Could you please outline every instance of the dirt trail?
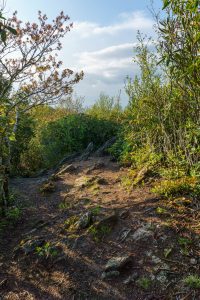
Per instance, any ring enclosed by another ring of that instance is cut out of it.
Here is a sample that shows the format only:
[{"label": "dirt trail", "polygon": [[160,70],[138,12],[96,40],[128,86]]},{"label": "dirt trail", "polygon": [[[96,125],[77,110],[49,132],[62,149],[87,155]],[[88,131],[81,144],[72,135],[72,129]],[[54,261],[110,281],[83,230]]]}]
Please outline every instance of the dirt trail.
[{"label": "dirt trail", "polygon": [[[72,170],[61,175],[52,182],[54,191],[47,193],[41,193],[40,189],[47,178],[18,178],[12,180],[12,187],[20,196],[19,200],[23,205],[22,217],[16,226],[8,230],[0,240],[0,299],[40,300],[47,299],[117,299],[121,300],[134,299],[200,299],[198,292],[183,288],[182,279],[186,271],[194,274],[199,272],[198,263],[191,258],[196,259],[198,248],[196,241],[189,250],[193,251],[192,255],[180,256],[180,245],[177,245],[177,236],[184,235],[191,238],[198,236],[196,232],[185,230],[187,215],[157,214],[156,209],[163,205],[163,200],[156,197],[150,191],[148,186],[128,191],[121,183],[123,177],[127,175],[128,169],[122,168],[108,157],[92,158],[83,162],[74,161]],[[105,266],[111,258],[120,258],[129,257],[126,264],[105,271]],[[173,253],[173,257],[164,254],[167,250]],[[177,222],[173,223],[171,218],[176,216]],[[96,227],[92,224],[104,224]],[[111,220],[106,223],[110,216]]]}]

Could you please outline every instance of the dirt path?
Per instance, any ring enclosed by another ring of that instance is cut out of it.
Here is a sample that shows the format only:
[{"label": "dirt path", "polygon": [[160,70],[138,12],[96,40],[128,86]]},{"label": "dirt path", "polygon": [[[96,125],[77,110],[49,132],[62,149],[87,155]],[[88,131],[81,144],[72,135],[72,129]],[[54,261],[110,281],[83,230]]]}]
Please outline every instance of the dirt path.
[{"label": "dirt path", "polygon": [[[41,193],[40,188],[44,185],[45,177],[37,178],[19,178],[12,181],[13,189],[21,195],[19,200],[23,205],[22,217],[16,226],[9,229],[0,240],[0,299],[40,300],[47,299],[117,299],[121,300],[134,299],[200,299],[197,290],[191,290],[183,285],[183,279],[186,274],[199,274],[199,264],[200,242],[198,232],[192,229],[199,216],[190,210],[180,212],[173,208],[160,214],[157,207],[164,207],[165,203],[150,192],[148,186],[128,191],[122,184],[123,178],[127,175],[128,169],[120,167],[108,157],[103,158],[92,158],[84,162],[74,162],[70,171],[65,172],[57,178],[53,178],[53,182],[45,187],[54,190],[51,192]],[[179,238],[184,238],[193,241],[182,245]],[[105,267],[109,259],[113,259],[111,267]]]}]

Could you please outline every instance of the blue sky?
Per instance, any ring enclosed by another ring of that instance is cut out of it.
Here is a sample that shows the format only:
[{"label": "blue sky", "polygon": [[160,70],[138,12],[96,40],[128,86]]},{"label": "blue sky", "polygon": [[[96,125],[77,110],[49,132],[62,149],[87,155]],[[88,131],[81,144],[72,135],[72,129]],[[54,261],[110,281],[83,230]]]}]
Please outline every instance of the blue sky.
[{"label": "blue sky", "polygon": [[[70,16],[71,20],[74,24],[73,30],[67,34],[63,41],[63,49],[60,54],[65,66],[76,71],[83,70],[85,74],[83,81],[76,86],[75,90],[78,95],[85,97],[85,104],[88,105],[94,102],[98,97],[101,91],[111,96],[117,95],[120,89],[122,92],[122,101],[125,105],[127,101],[124,91],[124,80],[127,75],[132,77],[138,73],[138,67],[132,63],[133,52],[133,48],[137,40],[136,37],[138,30],[150,36],[153,36],[153,26],[154,22],[148,7],[151,7],[151,0],[142,0],[138,1],[134,0],[72,0],[36,0],[32,1],[22,0],[7,0],[6,5],[6,10],[9,16],[13,11],[17,10],[20,18],[24,21],[35,21],[38,9],[45,13],[51,20],[62,10]],[[162,0],[154,0],[154,6],[157,11],[162,8]]]}]

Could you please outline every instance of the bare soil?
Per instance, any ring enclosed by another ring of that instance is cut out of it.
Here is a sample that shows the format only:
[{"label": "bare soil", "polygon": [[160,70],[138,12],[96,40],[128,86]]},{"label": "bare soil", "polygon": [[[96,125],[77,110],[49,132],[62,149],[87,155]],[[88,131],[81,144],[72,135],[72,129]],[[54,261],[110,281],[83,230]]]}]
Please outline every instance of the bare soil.
[{"label": "bare soil", "polygon": [[[184,278],[190,274],[200,275],[199,264],[200,260],[199,211],[196,207],[187,207],[181,202],[176,204],[158,197],[150,191],[151,183],[129,190],[122,183],[128,172],[128,168],[121,168],[116,162],[112,162],[108,156],[101,158],[92,158],[83,162],[74,161],[75,170],[61,175],[54,181],[55,191],[42,193],[40,189],[47,177],[33,178],[18,178],[12,179],[12,188],[15,193],[22,208],[22,216],[16,224],[7,228],[0,240],[0,299],[21,300],[72,299],[76,300],[97,299],[137,300],[170,299],[183,300],[200,299],[199,289],[191,289],[184,284]],[[67,226],[73,218],[78,219],[87,212],[91,212],[99,219],[115,214],[117,215],[117,223],[106,229],[100,236],[89,228],[79,229]],[[102,279],[102,274],[109,258],[124,256],[130,256],[130,262],[121,269],[119,275]],[[42,241],[56,247],[56,253],[38,251],[35,249],[25,254],[22,246],[27,240],[34,241]],[[94,183],[78,187],[76,179],[83,177],[88,178],[98,178],[102,179]],[[139,238],[134,238],[134,233],[141,228],[147,228],[149,235]],[[148,278],[148,286],[143,286],[144,278]],[[125,281],[136,273],[134,280]],[[165,209],[159,211],[159,207]]]}]

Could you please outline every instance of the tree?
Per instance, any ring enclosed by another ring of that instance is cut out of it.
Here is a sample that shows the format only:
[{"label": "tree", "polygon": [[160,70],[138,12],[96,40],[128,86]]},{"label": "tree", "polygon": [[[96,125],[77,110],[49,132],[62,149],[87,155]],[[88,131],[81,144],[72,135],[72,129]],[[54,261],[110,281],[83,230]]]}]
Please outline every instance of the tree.
[{"label": "tree", "polygon": [[95,104],[88,108],[87,113],[92,116],[101,119],[106,119],[116,121],[120,121],[120,120],[122,116],[122,110],[123,112],[120,102],[120,92],[119,95],[116,97],[111,97],[103,93],[101,93],[98,100],[97,100]]},{"label": "tree", "polygon": [[185,107],[188,107],[189,112],[197,123],[200,124],[200,59],[199,55],[200,45],[200,36],[199,29],[200,23],[199,4],[199,0],[163,0],[164,4],[163,9],[167,12],[167,17],[164,21],[160,21],[158,30],[160,37],[160,48],[162,59],[165,62],[169,69],[170,75],[176,83],[180,91],[180,96],[185,103]]},{"label": "tree", "polygon": [[12,27],[7,25],[6,22],[6,20],[4,16],[3,15],[2,11],[0,11],[0,36],[1,40],[5,45],[7,37],[7,33],[11,33],[15,35],[17,35],[17,31]]},{"label": "tree", "polygon": [[4,38],[0,43],[0,73],[1,77],[0,104],[0,166],[1,170],[0,187],[0,202],[4,202],[5,207],[8,197],[8,177],[10,165],[10,147],[15,137],[14,136],[17,129],[20,114],[26,112],[32,108],[44,104],[51,104],[56,102],[64,96],[72,93],[74,84],[78,83],[83,77],[83,72],[75,73],[71,70],[62,68],[62,61],[58,60],[57,54],[62,48],[61,39],[71,30],[72,25],[69,21],[69,17],[62,12],[49,24],[47,16],[38,11],[38,23],[33,23],[27,22],[25,25],[17,16],[17,12],[7,21],[6,28],[15,28],[18,35],[10,35],[6,36],[6,44]]}]

